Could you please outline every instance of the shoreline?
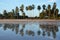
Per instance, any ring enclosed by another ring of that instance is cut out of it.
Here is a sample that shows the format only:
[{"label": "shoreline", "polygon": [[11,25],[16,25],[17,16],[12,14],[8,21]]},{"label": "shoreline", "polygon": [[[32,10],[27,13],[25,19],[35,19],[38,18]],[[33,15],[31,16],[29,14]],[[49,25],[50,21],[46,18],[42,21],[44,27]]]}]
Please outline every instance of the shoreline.
[{"label": "shoreline", "polygon": [[2,21],[18,21],[16,22],[21,21],[60,21],[59,19],[55,20],[57,19],[0,19],[0,23]]},{"label": "shoreline", "polygon": [[0,22],[10,22],[8,21],[13,22],[19,22],[30,21],[41,21],[39,22],[44,21],[51,21],[49,22],[56,21],[60,21],[60,20],[52,19],[0,19]]},{"label": "shoreline", "polygon": [[22,24],[31,22],[34,23],[32,22],[38,23],[36,22],[41,23],[46,23],[44,22],[49,23],[55,23],[60,22],[60,20],[52,19],[0,19],[0,23],[11,23],[15,24],[24,23]]}]

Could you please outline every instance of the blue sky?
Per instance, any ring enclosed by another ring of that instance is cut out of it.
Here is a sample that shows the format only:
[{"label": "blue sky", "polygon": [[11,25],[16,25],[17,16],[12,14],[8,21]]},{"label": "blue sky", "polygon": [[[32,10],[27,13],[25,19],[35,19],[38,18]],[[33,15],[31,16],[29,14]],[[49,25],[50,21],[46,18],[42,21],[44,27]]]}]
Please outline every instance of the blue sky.
[{"label": "blue sky", "polygon": [[[57,3],[57,7],[60,11],[60,0],[0,0],[0,13],[4,12],[2,11],[6,9],[8,12],[12,10],[13,8],[14,10],[16,6],[20,7],[22,3],[23,4],[24,4],[25,7],[29,5],[35,4],[33,5],[35,5],[35,9],[30,11],[28,11],[24,10],[26,14],[26,15],[31,16],[39,16],[39,11],[37,10],[37,6],[40,5],[42,7],[43,3],[44,4],[47,6],[49,4],[52,6],[55,1]],[[20,11],[20,16],[22,14]],[[43,8],[41,8],[41,9],[42,9]],[[59,11],[59,13],[60,13],[60,12]]]}]

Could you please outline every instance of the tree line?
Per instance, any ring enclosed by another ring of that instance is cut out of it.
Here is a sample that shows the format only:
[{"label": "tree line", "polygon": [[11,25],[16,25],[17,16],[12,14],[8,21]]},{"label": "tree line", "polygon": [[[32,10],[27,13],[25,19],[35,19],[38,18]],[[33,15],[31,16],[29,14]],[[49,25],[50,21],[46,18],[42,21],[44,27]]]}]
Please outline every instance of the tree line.
[{"label": "tree line", "polygon": [[[59,13],[59,9],[57,7],[55,1],[52,8],[50,4],[49,3],[47,7],[44,3],[42,6],[43,9],[40,13],[41,7],[39,4],[37,7],[38,12],[39,10],[39,17],[35,16],[37,17],[29,17],[29,16],[25,14],[24,10],[24,5],[22,4],[19,9],[17,5],[15,9],[15,11],[13,8],[11,12],[7,12],[5,9],[2,14],[0,12],[0,19],[24,19],[28,18],[26,19],[32,18],[45,19],[59,19],[60,18],[60,14],[57,13]],[[30,11],[35,9],[35,5],[33,4],[31,5],[25,7],[27,8],[25,8],[28,12],[29,9]],[[19,15],[20,10],[22,13],[22,15]]]}]

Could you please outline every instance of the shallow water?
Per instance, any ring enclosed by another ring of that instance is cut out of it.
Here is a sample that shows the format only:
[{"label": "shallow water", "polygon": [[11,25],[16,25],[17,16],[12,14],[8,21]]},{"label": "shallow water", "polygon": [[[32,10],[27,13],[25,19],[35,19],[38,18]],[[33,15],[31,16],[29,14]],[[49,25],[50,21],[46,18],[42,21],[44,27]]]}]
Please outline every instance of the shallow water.
[{"label": "shallow water", "polygon": [[24,23],[15,24],[14,22],[14,24],[10,23],[12,24],[8,23],[3,23],[5,24],[0,23],[0,40],[60,40],[60,22],[24,22],[26,23],[22,22]]}]

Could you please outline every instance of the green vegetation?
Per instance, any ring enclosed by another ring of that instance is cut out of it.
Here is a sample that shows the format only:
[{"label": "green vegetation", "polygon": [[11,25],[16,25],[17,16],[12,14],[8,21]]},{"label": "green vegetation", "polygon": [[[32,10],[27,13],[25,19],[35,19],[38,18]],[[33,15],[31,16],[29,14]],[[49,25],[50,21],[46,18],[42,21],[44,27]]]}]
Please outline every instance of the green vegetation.
[{"label": "green vegetation", "polygon": [[[56,7],[56,3],[55,2],[51,8],[51,5],[49,3],[47,7],[44,3],[42,6],[43,9],[40,13],[41,8],[39,4],[37,7],[38,12],[39,10],[39,17],[37,16],[33,17],[29,17],[25,14],[24,10],[24,5],[22,4],[19,9],[16,5],[15,11],[13,8],[11,12],[6,12],[8,11],[4,10],[2,15],[0,12],[0,19],[25,19],[28,18],[26,19],[32,18],[30,19],[34,18],[37,19],[35,18],[40,19],[59,19],[60,18],[60,14],[57,13],[59,13],[59,9]],[[35,5],[33,4],[31,5],[25,7],[27,8],[25,8],[28,12],[29,9],[30,11],[35,9]],[[19,13],[21,10],[22,15],[19,15]]]},{"label": "green vegetation", "polygon": [[56,7],[56,3],[54,3],[52,8],[51,10],[51,5],[49,4],[47,8],[44,7],[46,7],[45,3],[42,7],[43,7],[43,11],[41,12],[39,17],[42,19],[58,19],[58,13],[59,11]]}]

